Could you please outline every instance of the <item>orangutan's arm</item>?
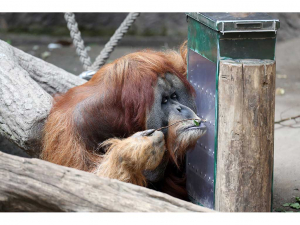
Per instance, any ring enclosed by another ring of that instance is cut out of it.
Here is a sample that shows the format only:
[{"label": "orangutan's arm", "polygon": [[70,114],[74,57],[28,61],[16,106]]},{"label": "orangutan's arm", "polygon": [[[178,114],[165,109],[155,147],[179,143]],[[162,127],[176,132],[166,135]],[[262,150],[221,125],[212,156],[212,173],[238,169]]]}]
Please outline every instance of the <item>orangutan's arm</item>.
[{"label": "orangutan's arm", "polygon": [[105,177],[131,183],[142,186],[146,186],[146,180],[143,174],[143,170],[152,170],[156,168],[160,163],[165,152],[165,147],[164,136],[162,132],[156,131],[149,136],[143,136],[148,132],[152,130],[147,131],[139,132],[125,139],[110,139],[104,142],[101,147],[107,147],[107,152],[104,156],[103,160],[95,171],[96,174],[101,177]]}]

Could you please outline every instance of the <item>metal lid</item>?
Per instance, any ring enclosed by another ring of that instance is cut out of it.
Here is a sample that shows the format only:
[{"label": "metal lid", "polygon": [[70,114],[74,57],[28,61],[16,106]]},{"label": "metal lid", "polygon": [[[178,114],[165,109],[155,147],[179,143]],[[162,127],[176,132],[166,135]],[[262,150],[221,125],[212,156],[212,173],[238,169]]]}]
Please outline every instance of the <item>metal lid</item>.
[{"label": "metal lid", "polygon": [[192,18],[209,27],[214,30],[219,31],[224,34],[224,33],[247,32],[275,32],[280,28],[280,23],[278,19],[273,19],[270,15],[263,13],[187,13],[187,17],[188,16]]}]

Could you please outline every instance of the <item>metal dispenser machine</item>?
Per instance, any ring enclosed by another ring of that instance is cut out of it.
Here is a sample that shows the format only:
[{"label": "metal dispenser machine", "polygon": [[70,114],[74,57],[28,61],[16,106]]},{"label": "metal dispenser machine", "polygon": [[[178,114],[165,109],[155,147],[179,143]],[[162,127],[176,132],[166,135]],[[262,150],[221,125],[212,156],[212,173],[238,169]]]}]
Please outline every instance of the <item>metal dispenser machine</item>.
[{"label": "metal dispenser machine", "polygon": [[[197,94],[196,101],[198,117],[206,119],[207,133],[199,139],[194,150],[188,152],[186,165],[187,177],[187,188],[189,196],[192,202],[213,209],[215,208],[215,200],[218,160],[218,137],[219,105],[219,97],[220,62],[222,60],[231,60],[236,63],[241,63],[243,59],[267,60],[268,63],[271,60],[275,61],[275,52],[276,34],[280,22],[276,19],[272,19],[269,15],[261,13],[187,13],[188,29],[188,79],[195,89]],[[267,175],[272,179],[272,174]],[[260,61],[265,65],[266,61]],[[271,163],[269,167],[274,166]],[[244,209],[245,211],[253,209]]]}]

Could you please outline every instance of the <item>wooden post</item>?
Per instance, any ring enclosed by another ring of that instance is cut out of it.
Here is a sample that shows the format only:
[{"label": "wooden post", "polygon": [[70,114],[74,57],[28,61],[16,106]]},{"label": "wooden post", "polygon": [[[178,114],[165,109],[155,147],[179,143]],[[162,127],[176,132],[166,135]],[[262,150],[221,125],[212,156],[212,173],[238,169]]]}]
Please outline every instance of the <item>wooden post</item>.
[{"label": "wooden post", "polygon": [[218,141],[215,207],[216,211],[239,212],[267,212],[271,210],[274,149],[274,122],[275,100],[275,78],[276,72],[274,60],[220,60],[219,84]]}]

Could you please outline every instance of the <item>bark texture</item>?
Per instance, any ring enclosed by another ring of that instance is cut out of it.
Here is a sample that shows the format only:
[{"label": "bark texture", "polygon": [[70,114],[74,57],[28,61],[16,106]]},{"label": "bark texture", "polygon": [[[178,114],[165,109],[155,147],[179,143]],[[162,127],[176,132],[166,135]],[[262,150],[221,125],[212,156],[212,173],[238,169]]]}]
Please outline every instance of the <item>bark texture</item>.
[{"label": "bark texture", "polygon": [[39,155],[39,142],[43,125],[52,105],[52,98],[50,95],[58,93],[64,93],[69,89],[78,85],[85,83],[86,81],[48,63],[21,51],[0,40],[0,128],[0,134],[15,143],[29,154],[35,157]]},{"label": "bark texture", "polygon": [[242,60],[236,61],[224,60],[220,62],[219,85],[218,151],[217,160],[216,193],[216,210],[220,211],[245,212],[265,212],[271,210],[272,184],[274,153],[274,123],[275,101],[275,61],[269,60]]},{"label": "bark texture", "polygon": [[57,212],[64,211],[68,212],[72,211],[105,212],[206,212],[212,212],[212,210],[177,199],[165,194],[145,188],[116,180],[100,178],[93,174],[57,165],[37,159],[27,159],[2,153],[0,151],[0,211],[52,211]]}]

